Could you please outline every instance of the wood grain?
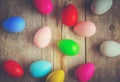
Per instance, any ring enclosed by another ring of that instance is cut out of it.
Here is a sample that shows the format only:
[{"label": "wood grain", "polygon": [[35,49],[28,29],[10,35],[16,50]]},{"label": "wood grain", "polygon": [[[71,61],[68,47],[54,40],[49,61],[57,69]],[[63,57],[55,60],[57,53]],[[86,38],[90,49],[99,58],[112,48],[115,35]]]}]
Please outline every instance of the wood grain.
[{"label": "wood grain", "polygon": [[[120,23],[119,24],[120,20],[120,12],[118,12],[118,10],[120,6],[120,1],[118,0],[114,0],[114,2],[112,8],[106,13],[102,15],[94,15],[90,12],[88,7],[87,7],[86,12],[86,20],[87,20],[91,21],[95,23],[97,27],[97,31],[95,35],[94,36],[90,38],[86,38],[86,56],[87,62],[93,62],[95,64],[96,68],[96,72],[94,78],[90,81],[93,82],[120,82],[120,77],[119,79],[120,73],[120,58],[119,56],[114,58],[108,58],[103,56],[100,52],[100,45],[103,41],[110,40],[114,40],[118,42],[120,42],[120,32],[117,31],[120,31],[120,27],[119,29]],[[87,0],[87,6],[90,4]]]},{"label": "wood grain", "polygon": [[[74,72],[77,67],[81,64],[87,62],[91,62],[95,63],[96,69],[95,75],[94,76],[90,82],[120,82],[120,65],[119,67],[120,62],[120,58],[119,56],[114,58],[107,58],[101,55],[100,51],[99,50],[100,43],[106,40],[114,40],[120,42],[120,32],[119,34],[120,28],[119,29],[120,23],[120,12],[118,11],[120,7],[120,2],[119,0],[115,0],[113,6],[110,11],[103,15],[97,16],[92,14],[88,8],[91,0],[53,0],[54,6],[54,10],[52,14],[48,15],[42,15],[36,11],[36,10],[33,6],[32,0],[0,0],[0,46],[0,66],[3,62],[8,59],[12,59],[18,62],[23,66],[25,70],[25,76],[19,79],[12,78],[8,76],[2,71],[1,66],[0,68],[0,82],[45,82],[45,78],[37,79],[33,78],[29,73],[29,66],[33,61],[40,60],[47,60],[51,62],[53,66],[53,70],[59,69],[63,69],[66,73],[66,77],[65,82],[77,82],[77,81],[74,76]],[[73,32],[72,28],[70,28],[62,24],[61,19],[61,13],[63,8],[70,3],[71,3],[75,4],[78,10],[79,16],[79,21],[85,20],[89,20],[95,23],[97,27],[97,32],[95,36],[88,38],[83,37],[79,36]],[[15,15],[20,16],[25,18],[27,25],[24,31],[20,33],[15,34],[6,32],[2,27],[2,21],[8,17],[13,16]],[[80,52],[77,56],[73,57],[69,57],[64,55],[58,50],[56,45],[58,40],[65,39],[70,39],[75,40],[79,45],[81,47],[81,51]],[[33,42],[33,38],[37,30],[41,28],[41,27],[46,25],[50,26],[52,32],[52,36],[51,41],[48,47],[43,49],[40,49],[35,46]]]},{"label": "wood grain", "polygon": [[[68,38],[66,39],[71,39],[77,42],[81,48],[80,52],[77,56],[73,57],[68,57],[64,56],[65,68],[64,70],[66,70],[66,78],[65,82],[76,82],[76,80],[74,76],[74,72],[77,66],[78,67],[81,63],[85,63],[85,38],[83,37],[81,37],[77,35],[73,32],[73,28],[71,26],[71,28],[64,25],[63,24],[62,31],[62,37],[63,39]],[[78,0],[66,0],[63,2],[65,6],[68,4],[72,3],[76,5],[76,6],[79,11],[78,10],[79,16],[79,20],[78,21],[86,19],[85,18],[85,13],[84,4],[84,0],[76,1]]]}]

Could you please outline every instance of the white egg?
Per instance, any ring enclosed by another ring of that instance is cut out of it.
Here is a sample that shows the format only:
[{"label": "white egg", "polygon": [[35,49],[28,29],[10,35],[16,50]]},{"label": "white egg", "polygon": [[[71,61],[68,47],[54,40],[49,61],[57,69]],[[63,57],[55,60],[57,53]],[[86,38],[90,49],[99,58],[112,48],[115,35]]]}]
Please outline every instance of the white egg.
[{"label": "white egg", "polygon": [[92,4],[91,5],[91,10],[93,14],[95,14],[100,15],[105,13],[112,7],[113,1],[111,0],[93,0]]},{"label": "white egg", "polygon": [[100,47],[100,50],[103,55],[109,57],[115,57],[120,55],[120,44],[118,42],[112,41],[106,41],[102,43]]}]

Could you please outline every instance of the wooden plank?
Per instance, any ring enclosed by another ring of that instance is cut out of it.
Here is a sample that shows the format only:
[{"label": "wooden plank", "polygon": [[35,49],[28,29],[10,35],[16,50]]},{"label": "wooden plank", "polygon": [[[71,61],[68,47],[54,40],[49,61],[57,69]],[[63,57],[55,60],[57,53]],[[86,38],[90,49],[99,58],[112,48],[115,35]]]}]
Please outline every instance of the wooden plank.
[{"label": "wooden plank", "polygon": [[53,18],[54,16],[53,20],[54,18],[54,24],[53,22],[54,28],[52,29],[53,31],[53,39],[54,37],[53,41],[53,45],[54,49],[53,48],[54,52],[53,56],[54,54],[54,60],[53,58],[54,64],[53,62],[54,70],[61,69],[63,61],[62,60],[62,54],[58,51],[57,44],[58,40],[61,40],[61,36],[62,38],[61,34],[62,32],[61,31],[62,27],[61,29],[62,25],[61,20],[61,15],[62,7],[61,9],[62,5],[62,1],[60,0],[54,0],[54,7],[55,5],[54,9],[55,8],[53,12]]},{"label": "wooden plank", "polygon": [[[120,42],[120,31],[119,33],[120,29],[119,27],[120,25],[120,12],[118,12],[118,11],[120,7],[120,1],[118,0],[114,0],[116,1],[112,0],[114,1],[113,7],[106,13],[102,15],[94,15],[89,11],[89,7],[87,7],[86,20],[87,20],[91,21],[95,23],[97,27],[97,31],[95,35],[92,37],[86,39],[86,54],[87,62],[93,62],[95,64],[96,68],[95,76],[94,77],[91,81],[92,82],[120,82],[120,64],[119,66],[120,62],[120,56],[113,58],[108,58],[103,56],[100,52],[100,45],[103,41],[110,40],[114,40],[118,42]],[[88,6],[89,2],[87,5]]]},{"label": "wooden plank", "polygon": [[[62,31],[62,39],[71,39],[77,42],[81,48],[80,53],[76,56],[72,57],[64,56],[63,54],[63,62],[64,60],[63,68],[66,72],[66,78],[65,82],[77,82],[77,81],[74,76],[74,72],[77,67],[82,63],[85,63],[85,38],[78,35],[74,33],[73,28],[72,27],[68,27],[64,25],[63,24]],[[76,5],[77,9],[78,9],[79,17],[78,21],[85,20],[85,11],[84,4],[84,0],[78,0],[80,1],[74,0],[64,0],[63,4],[64,4],[65,7],[66,5],[71,3],[75,5]]]}]

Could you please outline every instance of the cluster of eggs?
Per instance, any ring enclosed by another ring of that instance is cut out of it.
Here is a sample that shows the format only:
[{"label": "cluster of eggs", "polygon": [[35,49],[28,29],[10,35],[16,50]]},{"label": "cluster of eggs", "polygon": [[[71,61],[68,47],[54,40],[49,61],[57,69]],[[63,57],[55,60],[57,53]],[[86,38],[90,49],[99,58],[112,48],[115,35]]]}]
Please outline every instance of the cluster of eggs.
[{"label": "cluster of eggs", "polygon": [[[49,61],[43,60],[38,61],[40,60],[33,62],[29,67],[29,71],[32,76],[32,77],[37,78],[41,78],[47,76],[46,81],[44,82],[64,82],[65,76],[64,70],[56,70],[52,72],[51,73],[52,67],[52,65]],[[94,74],[95,70],[95,68],[94,64],[90,63],[88,63],[80,65],[75,71],[74,74],[77,79],[81,82],[86,82],[90,80]],[[13,60],[8,60],[4,62],[2,66],[4,72],[8,75],[15,78],[20,78],[24,76],[24,70],[22,66],[17,62]]]},{"label": "cluster of eggs", "polygon": [[75,32],[76,33],[84,37],[89,37],[95,34],[96,30],[96,28],[95,24],[89,21],[82,21],[78,22],[78,12],[76,6],[72,4],[67,5],[63,10],[62,13],[62,20],[63,24],[64,24],[70,27],[73,27]]},{"label": "cluster of eggs", "polygon": [[[62,21],[66,26],[73,27],[73,29],[75,33],[84,37],[89,37],[94,35],[96,31],[96,27],[95,24],[90,21],[82,21],[78,22],[78,12],[76,6],[72,4],[69,4],[63,9],[62,14]],[[36,61],[31,64],[29,68],[29,70],[32,76],[36,78],[40,78],[45,76],[48,74],[49,74],[46,80],[46,82],[64,82],[65,75],[63,70],[57,70],[50,73],[52,68],[52,66],[50,62],[43,60],[39,61]],[[74,40],[68,39],[62,39],[57,42],[57,46],[60,51],[64,54],[68,56],[74,56],[78,54],[80,50],[80,48],[78,44]],[[23,31],[26,25],[26,24],[25,20],[21,17],[17,16],[14,16],[7,19],[3,22],[3,28],[12,33],[17,33]],[[49,26],[43,26],[37,31],[34,37],[34,44],[39,48],[43,48],[47,47],[51,39],[51,30]],[[94,73],[95,69],[94,64],[90,63],[86,63],[78,67],[75,72],[75,77],[81,82],[85,82],[89,81],[92,77]],[[3,69],[5,72],[6,73],[11,76],[14,77],[18,78],[23,76],[24,75],[24,71],[21,65],[15,61],[11,60],[10,60],[3,62]],[[100,47],[100,50],[102,54],[108,57],[114,57],[120,55],[120,50],[119,52],[120,46],[120,44],[114,41],[106,41],[102,43]],[[105,0],[107,1],[101,0],[93,0],[93,1],[91,4],[91,9],[92,13],[99,15],[106,13],[111,7],[113,2],[111,1],[113,0]],[[43,14],[49,14],[52,12],[53,8],[53,2],[50,0],[33,0],[34,5],[35,7],[38,11],[39,12]]]}]

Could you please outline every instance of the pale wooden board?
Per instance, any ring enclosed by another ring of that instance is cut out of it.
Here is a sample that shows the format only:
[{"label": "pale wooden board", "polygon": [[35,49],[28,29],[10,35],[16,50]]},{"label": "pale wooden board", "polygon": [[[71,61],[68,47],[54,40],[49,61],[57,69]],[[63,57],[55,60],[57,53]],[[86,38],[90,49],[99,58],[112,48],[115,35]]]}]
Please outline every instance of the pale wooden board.
[{"label": "pale wooden board", "polygon": [[[120,7],[120,1],[118,0],[114,0],[114,3],[111,9],[106,13],[102,15],[93,15],[89,10],[87,6],[86,12],[87,10],[86,16],[86,20],[87,20],[91,21],[95,23],[97,27],[97,31],[95,35],[93,37],[87,38],[86,39],[86,45],[87,43],[86,47],[88,48],[86,48],[87,62],[93,62],[95,64],[96,68],[96,70],[95,75],[91,81],[92,82],[120,82],[120,56],[113,58],[108,58],[103,56],[100,52],[100,45],[103,41],[110,40],[114,40],[118,42],[120,42],[120,12],[118,11]],[[88,6],[89,2],[87,5]]]},{"label": "pale wooden board", "polygon": [[[77,81],[74,76],[74,72],[75,70],[80,64],[85,63],[85,38],[83,37],[81,37],[74,33],[73,28],[72,27],[68,27],[64,25],[63,24],[62,31],[62,38],[65,39],[63,38],[71,39],[77,42],[79,45],[81,49],[79,54],[77,56],[73,57],[66,57],[64,56],[65,67],[64,70],[65,68],[67,75],[66,73],[66,78],[65,82],[77,82]],[[85,20],[85,11],[84,4],[84,0],[78,0],[80,1],[74,0],[64,0],[64,4],[66,7],[66,5],[71,3],[75,4],[78,10],[79,16],[79,17],[78,21]]]}]

